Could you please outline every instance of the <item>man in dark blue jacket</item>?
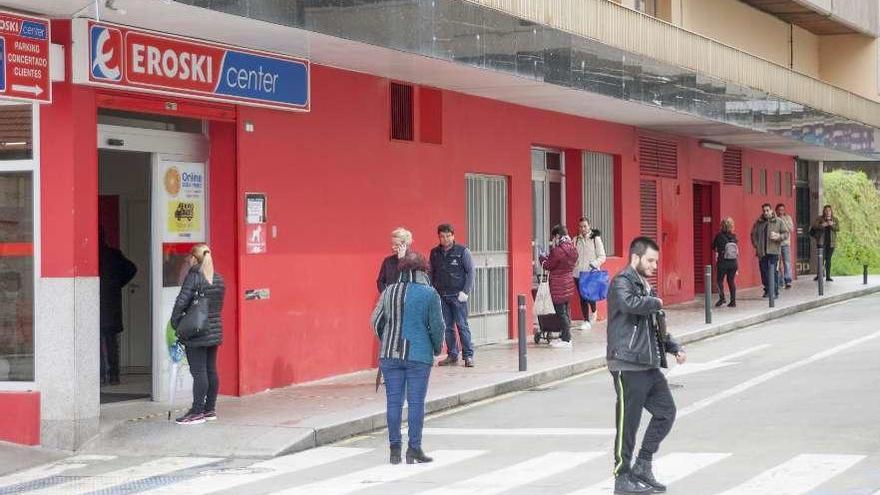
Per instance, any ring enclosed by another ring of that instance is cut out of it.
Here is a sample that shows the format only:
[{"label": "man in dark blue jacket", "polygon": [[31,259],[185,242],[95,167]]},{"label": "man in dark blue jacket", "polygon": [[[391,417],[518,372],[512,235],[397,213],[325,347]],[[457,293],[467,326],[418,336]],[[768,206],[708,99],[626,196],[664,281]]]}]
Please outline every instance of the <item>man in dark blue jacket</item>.
[{"label": "man in dark blue jacket", "polygon": [[474,367],[473,349],[468,321],[468,299],[474,283],[475,271],[470,251],[464,246],[455,243],[453,226],[449,224],[440,224],[437,229],[440,244],[430,252],[431,283],[441,296],[443,314],[446,326],[447,357],[439,362],[439,366],[458,365],[459,355],[455,329],[457,325],[462,348],[462,353],[466,367]]},{"label": "man in dark blue jacket", "polygon": [[[667,367],[666,353],[673,354],[680,365],[686,361],[686,354],[676,341],[666,332],[662,301],[650,286],[648,279],[656,273],[660,250],[655,241],[646,237],[637,237],[630,245],[630,264],[612,280],[608,296],[607,357],[608,368],[612,375],[617,396],[615,449],[614,456],[615,494],[662,493],[667,489],[654,478],[651,465],[653,456],[658,450],[661,442],[671,430],[677,411],[666,379],[659,369]],[[643,408],[653,415],[646,431],[635,464],[630,465]]]}]

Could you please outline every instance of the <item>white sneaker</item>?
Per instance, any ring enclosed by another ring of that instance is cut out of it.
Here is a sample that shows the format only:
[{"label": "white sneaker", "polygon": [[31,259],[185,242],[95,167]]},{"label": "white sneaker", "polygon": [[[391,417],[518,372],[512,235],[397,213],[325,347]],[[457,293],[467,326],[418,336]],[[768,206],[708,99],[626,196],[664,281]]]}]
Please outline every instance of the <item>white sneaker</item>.
[{"label": "white sneaker", "polygon": [[589,320],[590,323],[594,325],[597,320],[597,315],[595,312],[590,315]]},{"label": "white sneaker", "polygon": [[551,342],[550,346],[554,348],[557,348],[572,349],[572,344],[570,341],[566,342],[561,340],[556,340],[552,342]]},{"label": "white sneaker", "polygon": [[589,321],[585,321],[580,325],[579,329],[583,331],[586,331],[591,330],[592,326],[590,322]]}]

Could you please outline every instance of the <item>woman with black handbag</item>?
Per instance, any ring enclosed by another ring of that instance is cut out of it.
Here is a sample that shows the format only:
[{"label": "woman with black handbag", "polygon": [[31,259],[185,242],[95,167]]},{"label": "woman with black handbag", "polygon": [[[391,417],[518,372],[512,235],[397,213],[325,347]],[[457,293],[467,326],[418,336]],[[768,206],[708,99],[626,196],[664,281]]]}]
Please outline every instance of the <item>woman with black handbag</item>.
[{"label": "woman with black handbag", "polygon": [[171,319],[172,327],[176,330],[179,341],[185,346],[188,364],[193,380],[193,403],[191,409],[184,415],[176,419],[176,423],[184,425],[198,424],[217,419],[215,408],[219,385],[216,362],[218,348],[222,341],[222,323],[221,316],[225,291],[224,281],[220,274],[215,272],[211,253],[207,245],[202,244],[194,247],[191,252],[191,261],[193,265],[187,274],[173,308]]}]

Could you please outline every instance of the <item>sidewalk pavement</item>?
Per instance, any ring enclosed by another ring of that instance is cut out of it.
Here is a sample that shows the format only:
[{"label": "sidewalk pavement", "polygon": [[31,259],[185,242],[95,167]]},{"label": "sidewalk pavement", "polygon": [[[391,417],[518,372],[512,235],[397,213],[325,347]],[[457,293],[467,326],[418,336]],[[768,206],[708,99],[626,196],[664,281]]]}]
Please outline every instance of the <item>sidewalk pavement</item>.
[{"label": "sidewalk pavement", "polygon": [[[266,458],[319,446],[385,427],[385,401],[383,389],[375,392],[375,369],[269,391],[245,397],[222,397],[218,406],[219,421],[184,427],[167,420],[168,404],[142,401],[105,405],[102,410],[101,433],[78,453],[123,453],[129,455],[188,455]],[[429,413],[536,386],[604,366],[605,344],[605,323],[599,322],[589,331],[573,330],[573,349],[556,349],[533,343],[531,324],[528,329],[528,372],[518,372],[518,354],[516,341],[478,347],[475,368],[454,367],[433,369],[426,406]],[[769,309],[767,299],[761,299],[760,289],[740,290],[737,308],[713,308],[713,324],[705,325],[703,303],[698,301],[667,309],[668,329],[684,344],[809,309],[880,291],[880,277],[873,277],[868,286],[862,285],[862,277],[840,277],[825,286],[825,295],[819,299],[812,277],[806,276],[782,294],[774,309]],[[175,406],[175,412],[185,411],[187,404],[185,400]]]}]

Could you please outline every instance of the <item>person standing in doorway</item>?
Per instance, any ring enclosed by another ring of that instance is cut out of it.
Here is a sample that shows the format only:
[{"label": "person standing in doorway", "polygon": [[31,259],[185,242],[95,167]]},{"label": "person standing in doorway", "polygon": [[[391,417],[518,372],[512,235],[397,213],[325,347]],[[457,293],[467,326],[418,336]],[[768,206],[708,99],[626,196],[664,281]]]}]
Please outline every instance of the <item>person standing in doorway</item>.
[{"label": "person standing in doorway", "polygon": [[736,307],[736,290],[735,277],[738,271],[739,246],[737,237],[734,232],[735,226],[734,221],[731,217],[727,217],[721,223],[721,228],[719,233],[715,237],[713,241],[713,250],[717,253],[716,270],[716,276],[719,299],[715,306],[718,307],[725,304],[724,280],[726,278],[730,294],[730,298],[729,307]]},{"label": "person standing in doorway", "polygon": [[197,292],[208,301],[208,323],[207,328],[188,339],[182,339],[193,380],[193,401],[191,409],[184,415],[176,419],[176,423],[184,425],[198,424],[217,419],[216,402],[219,389],[219,379],[217,371],[217,356],[218,348],[223,339],[222,322],[222,314],[225,292],[224,278],[215,271],[212,255],[207,245],[201,244],[194,247],[191,252],[191,267],[181,288],[172,311],[171,322],[173,328],[177,329],[185,313],[190,306]]},{"label": "person standing in doorway", "polygon": [[106,239],[104,230],[99,228],[100,327],[101,383],[115,385],[120,383],[120,335],[123,331],[122,290],[135,276],[138,268],[118,249],[110,246]]},{"label": "person standing in doorway", "polygon": [[[579,222],[579,233],[574,240],[578,256],[576,265],[573,272],[575,287],[577,287],[581,273],[593,270],[599,270],[606,260],[606,254],[600,231],[591,227],[591,223],[587,217],[580,217]],[[584,320],[581,326],[581,330],[589,330],[596,319],[596,301],[585,300],[578,294],[582,313]]]},{"label": "person standing in doorway", "polygon": [[[814,221],[810,231],[816,242],[817,248],[822,248],[824,256],[824,269],[826,281],[833,281],[831,274],[831,262],[834,251],[836,247],[836,239],[840,228],[838,220],[833,214],[832,205],[824,205],[822,215]],[[813,279],[818,281],[818,275]]]},{"label": "person standing in doorway", "polygon": [[[763,297],[769,297],[771,289],[778,298],[780,282],[775,274],[778,265],[782,242],[788,238],[789,234],[781,220],[775,214],[770,204],[766,203],[762,205],[762,214],[756,221],[751,232],[751,241],[758,257],[762,282],[764,289]],[[774,286],[770,287],[771,272],[774,272]]]},{"label": "person standing in doorway", "polygon": [[788,289],[792,288],[793,275],[791,249],[791,240],[795,233],[794,221],[791,216],[787,214],[786,207],[784,203],[778,203],[775,208],[776,215],[783,223],[787,231],[788,235],[783,241],[781,245],[781,260],[783,268],[785,288]]},{"label": "person standing in doorway", "polygon": [[578,253],[565,227],[557,224],[551,231],[550,248],[549,254],[540,257],[543,268],[549,272],[549,286],[555,312],[561,321],[562,325],[560,341],[555,341],[550,345],[561,348],[572,348],[570,328],[571,324],[569,303],[571,298],[577,290],[570,275],[578,261]]},{"label": "person standing in doorway", "polygon": [[377,287],[380,294],[389,285],[398,281],[399,275],[398,263],[410,249],[413,241],[413,237],[411,232],[403,227],[400,227],[391,232],[391,246],[392,254],[386,257],[383,261],[377,279]]},{"label": "person standing in doorway", "polygon": [[409,252],[399,261],[400,277],[384,290],[372,314],[371,323],[380,342],[379,366],[385,378],[387,409],[387,419],[390,449],[390,462],[398,465],[401,461],[402,439],[401,433],[402,411],[405,396],[408,406],[408,447],[405,460],[408,464],[429,462],[433,459],[425,455],[421,444],[424,419],[424,406],[433,357],[440,354],[446,324],[444,320],[440,296],[431,286],[427,274],[427,262],[421,254]]},{"label": "person standing in doorway", "polygon": [[454,226],[448,224],[440,224],[437,229],[439,245],[432,249],[430,253],[431,284],[438,292],[441,298],[446,330],[447,357],[439,362],[439,366],[457,365],[459,360],[459,352],[455,329],[457,326],[465,367],[474,367],[474,352],[471,340],[471,334],[468,324],[468,295],[473,287],[475,276],[475,269],[469,248],[455,242]]},{"label": "person standing in doorway", "polygon": [[[656,273],[659,260],[659,247],[653,239],[639,236],[630,243],[630,264],[611,281],[608,302],[609,317],[607,329],[607,347],[606,358],[616,391],[616,431],[614,453],[615,494],[638,494],[665,491],[665,487],[655,479],[652,470],[652,460],[662,441],[671,430],[676,414],[676,407],[667,382],[660,368],[667,368],[666,353],[673,354],[680,365],[687,359],[684,349],[666,332],[665,316],[662,312],[663,304],[647,280]],[[637,459],[630,465],[643,409],[648,409],[652,417],[645,433]]]}]

